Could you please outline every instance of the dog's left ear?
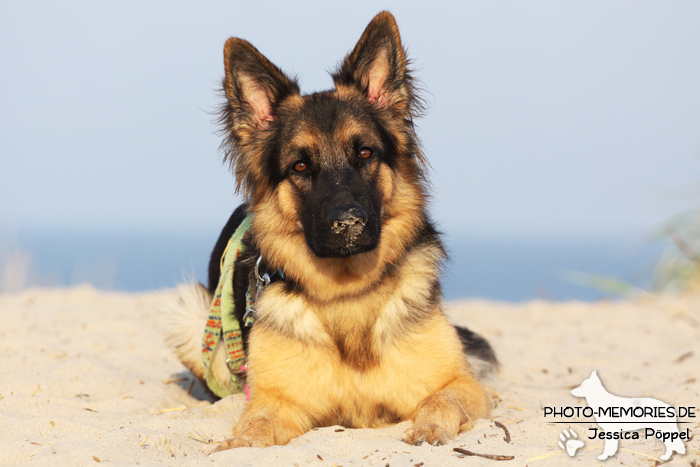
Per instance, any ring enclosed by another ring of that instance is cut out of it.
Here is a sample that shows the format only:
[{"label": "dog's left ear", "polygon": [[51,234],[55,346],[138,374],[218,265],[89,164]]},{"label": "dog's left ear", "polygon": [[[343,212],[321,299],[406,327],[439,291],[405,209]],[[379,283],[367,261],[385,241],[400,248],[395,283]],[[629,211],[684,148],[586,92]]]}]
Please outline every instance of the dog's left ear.
[{"label": "dog's left ear", "polygon": [[386,10],[376,15],[367,27],[352,52],[346,56],[336,72],[332,76],[337,89],[343,86],[352,86],[364,94],[370,104],[381,109],[390,108],[405,116],[411,113],[414,99],[411,84],[411,79],[407,71],[406,55],[402,46],[398,27],[392,14]]}]

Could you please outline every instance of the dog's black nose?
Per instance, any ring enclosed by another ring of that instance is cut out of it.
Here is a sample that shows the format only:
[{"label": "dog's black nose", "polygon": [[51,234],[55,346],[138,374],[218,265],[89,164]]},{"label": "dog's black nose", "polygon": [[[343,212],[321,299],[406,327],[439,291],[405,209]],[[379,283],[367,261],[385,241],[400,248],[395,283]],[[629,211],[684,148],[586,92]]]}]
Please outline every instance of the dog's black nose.
[{"label": "dog's black nose", "polygon": [[363,226],[367,221],[367,215],[364,209],[358,205],[354,205],[352,206],[336,207],[330,211],[327,217],[327,221],[330,227],[335,230],[343,230],[350,226],[359,224]]}]

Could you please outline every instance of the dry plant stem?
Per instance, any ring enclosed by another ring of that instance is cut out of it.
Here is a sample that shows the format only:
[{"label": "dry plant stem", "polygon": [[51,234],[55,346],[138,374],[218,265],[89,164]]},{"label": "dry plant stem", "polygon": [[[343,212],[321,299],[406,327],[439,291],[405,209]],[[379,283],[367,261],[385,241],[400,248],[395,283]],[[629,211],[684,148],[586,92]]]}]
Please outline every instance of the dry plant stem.
[{"label": "dry plant stem", "polygon": [[674,243],[683,254],[700,270],[700,258],[696,252],[693,249],[685,240],[680,234],[680,232],[674,227],[667,228],[667,233]]},{"label": "dry plant stem", "polygon": [[510,434],[506,427],[501,423],[497,421],[494,421],[495,425],[502,429],[503,430],[505,435],[504,440],[506,443],[510,443],[511,439]]},{"label": "dry plant stem", "polygon": [[492,460],[502,461],[509,460],[513,460],[515,456],[502,455],[482,454],[473,452],[460,448],[454,448],[453,451],[454,451],[467,456],[474,456],[481,457]]}]

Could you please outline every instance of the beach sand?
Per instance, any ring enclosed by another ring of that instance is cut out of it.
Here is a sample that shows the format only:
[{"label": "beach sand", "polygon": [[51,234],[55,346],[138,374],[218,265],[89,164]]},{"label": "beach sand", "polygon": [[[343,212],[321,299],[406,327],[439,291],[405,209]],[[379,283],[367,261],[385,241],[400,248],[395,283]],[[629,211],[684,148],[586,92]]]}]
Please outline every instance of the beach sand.
[{"label": "beach sand", "polygon": [[[700,297],[640,297],[633,301],[604,301],[592,303],[533,301],[519,305],[477,300],[446,304],[446,310],[454,323],[466,325],[485,336],[495,348],[502,368],[483,382],[493,391],[496,405],[489,420],[479,420],[474,428],[444,446],[409,446],[400,440],[410,421],[385,429],[350,429],[337,426],[314,430],[292,441],[288,446],[237,449],[209,455],[217,442],[228,437],[245,404],[244,395],[213,401],[164,344],[156,311],[175,296],[175,289],[143,293],[102,292],[87,285],[64,289],[35,288],[0,296],[0,465],[84,466],[105,463],[110,465],[263,466],[456,466],[501,465],[506,466],[597,465],[604,441],[586,439],[593,424],[558,423],[543,414],[543,407],[585,406],[585,401],[569,393],[596,369],[606,388],[615,395],[653,397],[677,406],[700,406]],[[665,451],[661,441],[622,439],[617,455],[604,462],[607,466],[653,465]],[[700,465],[700,418],[685,418],[680,430],[688,428],[695,437],[686,444],[686,456],[675,455],[667,465]],[[556,446],[563,428],[572,428],[586,444],[573,458]],[[461,448],[480,454],[515,457],[501,461],[476,456],[463,457],[452,449]]]}]

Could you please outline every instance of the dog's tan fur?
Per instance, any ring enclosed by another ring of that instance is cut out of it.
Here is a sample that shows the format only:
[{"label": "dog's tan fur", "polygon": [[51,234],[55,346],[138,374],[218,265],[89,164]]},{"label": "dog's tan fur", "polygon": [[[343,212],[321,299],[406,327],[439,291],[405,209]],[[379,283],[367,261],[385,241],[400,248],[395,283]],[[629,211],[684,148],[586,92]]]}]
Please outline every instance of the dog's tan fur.
[{"label": "dog's tan fur", "polygon": [[[289,177],[272,186],[266,178],[263,154],[272,137],[267,129],[276,116],[303,108],[314,96],[300,96],[298,87],[247,42],[232,37],[225,45],[226,78],[224,87],[229,103],[224,115],[231,160],[254,217],[252,230],[256,249],[262,253],[271,271],[280,268],[296,288],[279,281],[268,286],[258,298],[256,317],[248,342],[248,381],[251,399],[231,438],[218,448],[283,444],[317,426],[380,427],[412,418],[416,423],[405,434],[406,443],[444,443],[490,412],[486,396],[468,364],[459,337],[443,313],[435,294],[443,252],[441,244],[417,241],[425,222],[425,197],[422,170],[423,157],[411,123],[413,90],[405,70],[406,60],[395,21],[387,11],[374,18],[346,62],[354,64],[356,86],[348,85],[339,77],[334,91],[328,91],[325,97],[369,103],[400,155],[393,167],[376,160],[366,171],[381,199],[381,236],[375,249],[343,258],[316,256],[307,244],[300,216],[299,193],[305,190],[306,179]],[[345,155],[338,150],[360,134],[369,139],[368,123],[347,118],[338,122],[331,135],[301,121],[279,151],[283,166],[294,162],[295,148],[306,147],[325,155],[319,164],[341,163]],[[245,57],[269,72],[270,79],[255,81],[233,57]],[[202,370],[191,350],[192,345],[180,345],[181,358],[200,378]],[[287,92],[283,97],[268,81],[282,82]],[[366,48],[375,43],[379,50],[367,59]]]}]

